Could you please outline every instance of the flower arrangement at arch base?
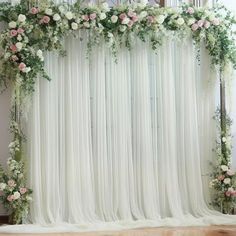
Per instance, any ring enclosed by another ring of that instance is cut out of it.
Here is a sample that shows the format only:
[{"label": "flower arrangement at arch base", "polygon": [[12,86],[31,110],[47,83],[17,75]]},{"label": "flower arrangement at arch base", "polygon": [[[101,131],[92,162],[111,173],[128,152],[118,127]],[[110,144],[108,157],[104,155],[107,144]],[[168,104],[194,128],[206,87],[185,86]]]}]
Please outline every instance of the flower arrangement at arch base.
[{"label": "flower arrangement at arch base", "polygon": [[216,147],[214,151],[216,155],[215,163],[212,163],[213,168],[213,172],[211,175],[212,179],[210,183],[210,187],[212,190],[213,199],[211,205],[216,209],[220,211],[225,214],[234,214],[235,209],[236,205],[236,173],[232,169],[231,161],[232,157],[231,158],[232,152],[232,138],[231,131],[232,121],[226,113],[226,119],[223,125],[226,129],[222,132],[221,125],[221,118],[220,109],[217,109],[214,119],[217,123],[219,136],[216,142]]},{"label": "flower arrangement at arch base", "polygon": [[10,143],[9,148],[10,153],[10,157],[7,162],[7,169],[5,172],[0,165],[0,199],[6,209],[9,211],[10,215],[9,223],[16,224],[22,223],[24,219],[26,219],[28,215],[31,201],[32,201],[32,190],[26,187],[26,173],[24,167],[24,163],[21,157],[22,153],[21,146],[21,142],[23,138],[17,123],[14,121],[12,121],[10,127],[11,134],[14,136],[14,141]]}]

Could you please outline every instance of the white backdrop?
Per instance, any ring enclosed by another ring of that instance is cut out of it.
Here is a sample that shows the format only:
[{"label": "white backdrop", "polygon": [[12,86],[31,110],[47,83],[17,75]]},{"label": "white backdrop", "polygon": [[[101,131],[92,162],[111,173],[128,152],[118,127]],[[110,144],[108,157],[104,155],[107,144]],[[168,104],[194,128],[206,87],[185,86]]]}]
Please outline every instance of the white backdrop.
[{"label": "white backdrop", "polygon": [[80,226],[75,230],[108,229],[114,228],[170,225],[234,224],[235,218],[221,216],[220,214],[209,210],[207,206],[209,191],[207,176],[209,172],[209,161],[213,156],[212,150],[215,134],[215,126],[212,119],[215,109],[215,75],[210,69],[209,59],[203,50],[201,67],[197,66],[194,50],[191,41],[175,45],[167,40],[164,46],[155,55],[147,45],[139,42],[131,52],[123,48],[118,55],[118,64],[114,64],[114,60],[103,45],[93,51],[90,60],[86,59],[86,41],[68,38],[65,45],[69,55],[62,59],[50,54],[47,57],[46,67],[52,79],[50,83],[40,80],[36,88],[30,119],[28,123],[28,137],[30,176],[30,183],[34,190],[34,198],[30,218],[33,223],[62,226],[66,222]]}]

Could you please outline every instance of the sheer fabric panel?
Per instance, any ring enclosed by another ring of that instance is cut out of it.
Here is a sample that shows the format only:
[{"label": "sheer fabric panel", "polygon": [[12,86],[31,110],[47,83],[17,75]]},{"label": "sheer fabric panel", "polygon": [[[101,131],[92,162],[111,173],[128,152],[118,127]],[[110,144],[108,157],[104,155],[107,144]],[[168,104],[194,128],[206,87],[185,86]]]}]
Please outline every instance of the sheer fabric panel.
[{"label": "sheer fabric panel", "polygon": [[210,76],[210,67],[196,66],[195,54],[191,41],[187,41],[180,45],[167,40],[156,54],[145,44],[139,41],[131,52],[121,49],[117,56],[118,64],[103,44],[92,51],[90,59],[86,59],[86,34],[82,33],[84,40],[69,38],[65,41],[68,54],[64,59],[51,54],[47,55],[46,67],[52,79],[50,83],[42,80],[38,81],[33,101],[32,111],[28,123],[29,174],[35,197],[32,207],[30,220],[34,223],[60,225],[65,223],[81,225],[78,229],[111,229],[116,228],[168,225],[195,225],[231,223],[234,218],[221,216],[207,207],[209,192],[205,175],[209,170],[208,162],[212,156],[214,125],[211,121],[212,112],[215,108],[214,99],[214,85],[211,93],[207,93],[209,89],[208,77],[204,80],[203,72]]}]

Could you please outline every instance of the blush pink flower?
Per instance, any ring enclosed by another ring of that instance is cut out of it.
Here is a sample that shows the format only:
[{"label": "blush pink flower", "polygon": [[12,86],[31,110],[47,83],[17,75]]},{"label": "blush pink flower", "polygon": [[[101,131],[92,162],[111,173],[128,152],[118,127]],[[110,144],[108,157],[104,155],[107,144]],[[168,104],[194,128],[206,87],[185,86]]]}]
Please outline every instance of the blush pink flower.
[{"label": "blush pink flower", "polygon": [[219,19],[217,18],[215,18],[212,22],[213,25],[218,26],[220,23]]},{"label": "blush pink flower", "polygon": [[209,21],[205,21],[204,26],[207,30],[210,26],[211,25]]},{"label": "blush pink flower", "polygon": [[148,16],[147,19],[149,23],[154,23],[155,18],[152,16]]},{"label": "blush pink flower", "polygon": [[84,21],[89,21],[89,16],[87,15],[83,15],[81,16]]},{"label": "blush pink flower", "polygon": [[48,16],[42,16],[44,17],[40,20],[40,24],[48,24],[50,21],[50,17]]},{"label": "blush pink flower", "polygon": [[23,34],[24,33],[24,29],[20,28],[19,27],[17,31],[19,35],[20,34]]},{"label": "blush pink flower", "polygon": [[17,30],[14,30],[14,29],[10,31],[10,33],[11,37],[15,37],[18,33],[17,34]]},{"label": "blush pink flower", "polygon": [[196,31],[199,27],[198,24],[194,23],[191,27],[192,31]]},{"label": "blush pink flower", "polygon": [[89,17],[90,19],[91,20],[97,19],[95,18],[97,17],[96,13],[92,13],[92,15],[91,13]]},{"label": "blush pink flower", "polygon": [[198,26],[198,27],[202,27],[204,24],[204,20],[200,20],[197,22]]},{"label": "blush pink flower", "polygon": [[128,24],[128,27],[130,27],[130,29],[133,25],[134,23],[131,19]]},{"label": "blush pink flower", "polygon": [[186,12],[190,14],[193,14],[194,13],[194,9],[192,7],[188,7],[187,11]]},{"label": "blush pink flower", "polygon": [[235,174],[235,172],[231,170],[228,170],[227,173],[227,175],[232,176],[236,175]]},{"label": "blush pink flower", "polygon": [[21,62],[18,67],[20,71],[23,71],[26,67],[25,63]]},{"label": "blush pink flower", "polygon": [[226,178],[225,177],[224,175],[220,175],[219,177],[218,175],[218,180],[221,181],[222,181]]},{"label": "blush pink flower", "polygon": [[235,190],[230,194],[234,197],[236,197],[236,191]]},{"label": "blush pink flower", "polygon": [[228,198],[229,197],[231,196],[231,191],[226,191],[225,194]]},{"label": "blush pink flower", "polygon": [[11,179],[12,180],[8,180],[8,186],[11,187],[15,187],[16,186],[15,181]]},{"label": "blush pink flower", "polygon": [[121,13],[119,16],[120,19],[122,20],[128,17],[127,16],[125,13]]},{"label": "blush pink flower", "polygon": [[135,14],[132,18],[132,20],[134,23],[138,21],[138,16],[136,15]]},{"label": "blush pink flower", "polygon": [[129,9],[128,16],[132,18],[134,16],[136,16],[136,13],[130,10]]},{"label": "blush pink flower", "polygon": [[13,52],[17,52],[17,48],[13,43],[10,47],[11,51]]},{"label": "blush pink flower", "polygon": [[13,52],[17,52],[17,48],[13,43],[10,47],[11,51]]},{"label": "blush pink flower", "polygon": [[17,61],[19,58],[15,55],[14,55],[11,57],[12,61],[16,62],[14,61]]},{"label": "blush pink flower", "polygon": [[39,9],[35,7],[33,7],[30,9],[30,13],[35,15],[36,14],[39,12]]},{"label": "blush pink flower", "polygon": [[13,195],[9,195],[7,198],[8,201],[11,202],[14,200],[14,196]]},{"label": "blush pink flower", "polygon": [[27,192],[27,188],[23,188],[25,187],[21,188],[20,187],[20,192],[22,195],[26,193]]}]

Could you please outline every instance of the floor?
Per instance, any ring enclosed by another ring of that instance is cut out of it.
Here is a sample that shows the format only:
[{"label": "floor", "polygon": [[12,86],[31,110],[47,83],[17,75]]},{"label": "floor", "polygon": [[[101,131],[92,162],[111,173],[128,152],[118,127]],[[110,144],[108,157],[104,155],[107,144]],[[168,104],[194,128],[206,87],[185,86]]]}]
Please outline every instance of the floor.
[{"label": "floor", "polygon": [[123,231],[115,232],[101,232],[81,233],[65,233],[43,234],[0,234],[0,236],[8,236],[12,235],[23,236],[236,236],[236,226],[214,226],[210,227],[196,227],[174,228],[151,228],[139,229]]}]

